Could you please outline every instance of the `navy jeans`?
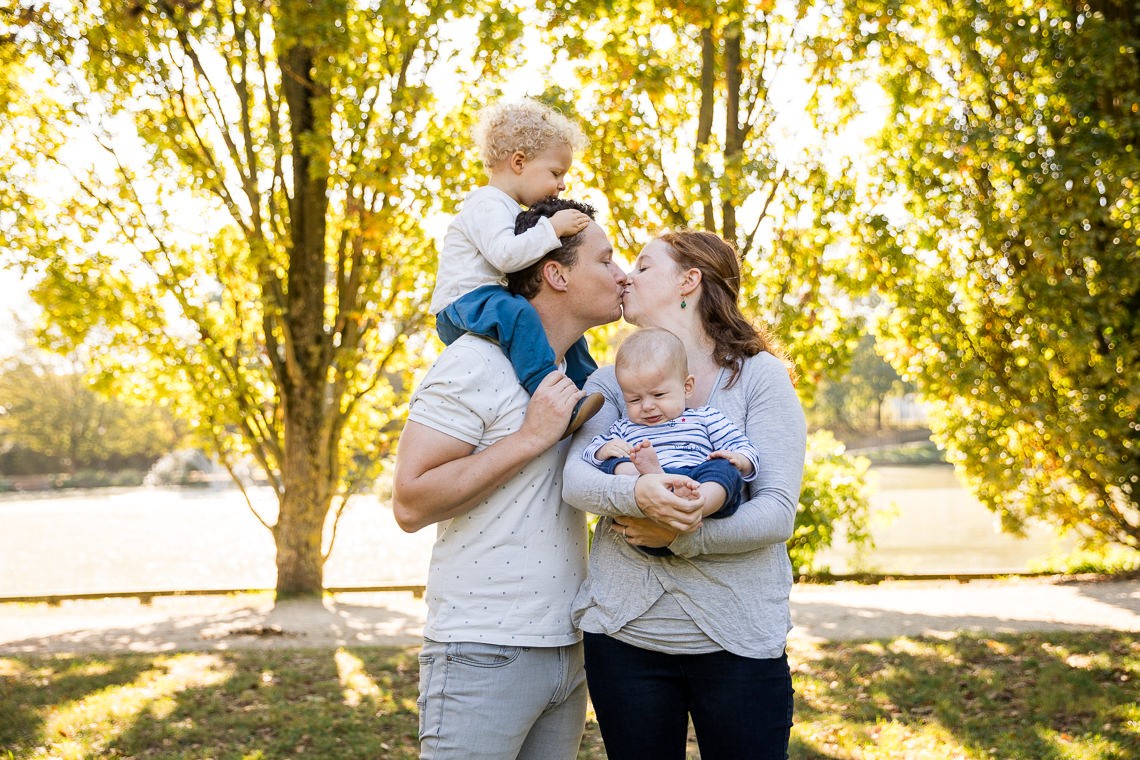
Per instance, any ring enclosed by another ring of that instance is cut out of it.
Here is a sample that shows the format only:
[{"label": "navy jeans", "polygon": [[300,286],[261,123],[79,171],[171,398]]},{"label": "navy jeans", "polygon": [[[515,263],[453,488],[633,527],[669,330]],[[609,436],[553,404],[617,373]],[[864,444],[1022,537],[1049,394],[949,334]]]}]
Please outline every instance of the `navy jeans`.
[{"label": "navy jeans", "polygon": [[[511,293],[499,285],[486,285],[465,294],[437,314],[437,333],[442,341],[449,345],[465,333],[469,332],[496,341],[511,363],[521,384],[531,396],[545,377],[556,369],[554,353],[548,342],[545,331],[537,313],[526,298]],[[587,340],[582,336],[566,353],[566,373],[579,388],[598,366],[589,353]]]},{"label": "navy jeans", "polygon": [[584,633],[587,684],[609,760],[684,760],[688,721],[691,714],[702,760],[786,760],[793,710],[793,688],[786,654],[774,659],[750,659],[726,652],[692,655],[668,655],[631,646],[603,634]]}]

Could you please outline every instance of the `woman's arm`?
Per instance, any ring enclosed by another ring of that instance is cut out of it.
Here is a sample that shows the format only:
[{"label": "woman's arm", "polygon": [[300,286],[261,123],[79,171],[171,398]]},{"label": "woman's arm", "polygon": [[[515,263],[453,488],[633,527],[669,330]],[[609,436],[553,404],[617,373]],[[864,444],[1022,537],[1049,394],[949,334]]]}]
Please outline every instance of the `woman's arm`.
[{"label": "woman's arm", "polygon": [[636,476],[609,475],[586,462],[582,455],[585,448],[595,437],[606,432],[620,416],[623,408],[611,366],[596,370],[584,386],[585,392],[601,392],[606,400],[602,409],[575,433],[566,459],[563,482],[563,499],[577,509],[603,515],[626,515],[641,516],[634,499]]},{"label": "woman's arm", "polygon": [[717,392],[724,403],[713,403],[738,423],[759,454],[759,467],[756,478],[751,484],[751,499],[741,505],[735,514],[725,519],[704,521],[696,532],[679,535],[668,547],[677,555],[689,557],[703,554],[747,552],[772,544],[786,542],[792,535],[799,499],[806,448],[806,424],[801,406],[783,363],[772,355],[765,353],[749,359],[736,387]]}]

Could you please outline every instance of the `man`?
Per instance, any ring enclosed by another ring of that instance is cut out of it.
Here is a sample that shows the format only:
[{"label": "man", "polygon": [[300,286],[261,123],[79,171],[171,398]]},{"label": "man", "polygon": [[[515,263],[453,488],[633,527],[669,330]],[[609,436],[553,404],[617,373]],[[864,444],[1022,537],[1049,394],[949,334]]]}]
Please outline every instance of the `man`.
[{"label": "man", "polygon": [[[438,522],[427,586],[428,613],[420,662],[420,720],[421,758],[529,758],[551,760],[575,758],[584,728],[586,697],[580,638],[570,619],[570,605],[585,574],[587,542],[584,514],[561,502],[562,470],[568,442],[560,440],[581,392],[563,373],[553,373],[529,397],[499,347],[485,338],[466,334],[444,350],[414,395],[398,449],[392,505],[398,524],[409,533]],[[593,221],[533,266],[508,276],[508,288],[531,301],[559,361],[587,329],[619,319],[626,276],[612,261],[612,247],[598,223]],[[539,202],[520,215],[516,233],[563,209],[574,208],[594,217],[591,207],[561,198]]]}]

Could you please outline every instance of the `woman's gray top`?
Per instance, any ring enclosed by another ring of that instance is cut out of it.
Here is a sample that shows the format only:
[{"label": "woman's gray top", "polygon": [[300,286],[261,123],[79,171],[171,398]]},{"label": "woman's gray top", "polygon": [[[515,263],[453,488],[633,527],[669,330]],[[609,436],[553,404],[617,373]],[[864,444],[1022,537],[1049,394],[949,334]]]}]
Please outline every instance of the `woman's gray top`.
[{"label": "woman's gray top", "polygon": [[593,541],[587,578],[574,601],[574,620],[584,631],[609,634],[635,645],[671,653],[695,653],[722,649],[746,657],[773,658],[782,655],[791,625],[789,599],[793,576],[785,545],[792,534],[800,490],[806,446],[806,428],[802,409],[783,362],[766,352],[746,360],[736,384],[725,389],[728,373],[722,372],[707,403],[725,413],[747,436],[760,453],[758,478],[749,485],[749,498],[734,515],[723,519],[705,519],[696,532],[678,535],[670,547],[675,557],[656,557],[628,545],[609,526],[614,515],[642,516],[634,499],[635,476],[605,474],[582,459],[581,450],[626,411],[612,365],[595,371],[585,389],[604,393],[606,405],[576,433],[565,467],[564,499],[574,507],[602,515]]}]

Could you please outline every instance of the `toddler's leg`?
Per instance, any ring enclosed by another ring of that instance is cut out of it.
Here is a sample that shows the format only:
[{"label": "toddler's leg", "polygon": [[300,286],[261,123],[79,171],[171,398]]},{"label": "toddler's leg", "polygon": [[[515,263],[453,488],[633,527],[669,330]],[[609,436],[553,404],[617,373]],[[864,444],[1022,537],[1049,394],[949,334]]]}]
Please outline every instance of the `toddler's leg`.
[{"label": "toddler's leg", "polygon": [[583,387],[585,382],[598,366],[589,352],[587,339],[583,336],[568,349],[565,356],[567,369],[566,373],[575,383],[579,388]]},{"label": "toddler's leg", "polygon": [[[568,350],[565,356],[566,366],[566,373],[579,388],[583,387],[587,378],[597,369],[597,365],[588,351],[588,345],[584,336],[578,339]],[[599,393],[591,393],[578,402],[573,412],[565,436],[571,435],[586,421],[596,414],[604,404],[604,397]]]},{"label": "toddler's leg", "polygon": [[444,330],[456,337],[463,332],[469,332],[496,341],[510,361],[521,384],[532,395],[546,375],[556,370],[553,351],[549,345],[539,316],[527,299],[514,295],[499,285],[486,285],[462,296],[437,315],[437,329],[445,340]]},{"label": "toddler's leg", "polygon": [[[453,341],[465,331],[495,340],[510,361],[521,384],[531,396],[545,377],[552,372],[558,371],[553,350],[550,346],[542,323],[535,309],[525,298],[515,295],[498,285],[486,285],[466,294],[437,314],[437,329],[445,343],[449,335]],[[564,437],[573,433],[604,405],[604,397],[596,392],[580,400],[573,411]]]}]

